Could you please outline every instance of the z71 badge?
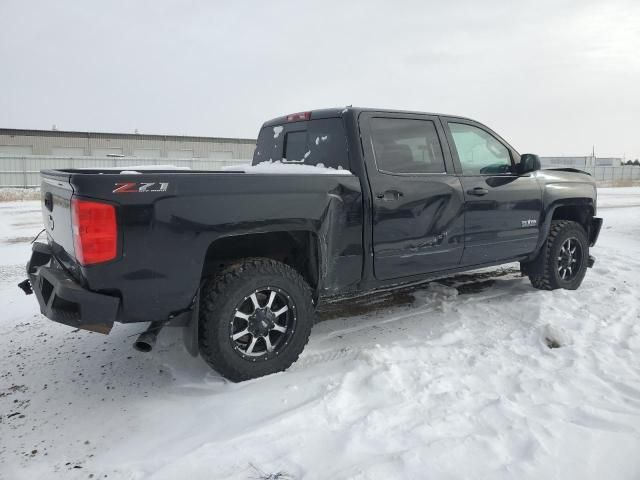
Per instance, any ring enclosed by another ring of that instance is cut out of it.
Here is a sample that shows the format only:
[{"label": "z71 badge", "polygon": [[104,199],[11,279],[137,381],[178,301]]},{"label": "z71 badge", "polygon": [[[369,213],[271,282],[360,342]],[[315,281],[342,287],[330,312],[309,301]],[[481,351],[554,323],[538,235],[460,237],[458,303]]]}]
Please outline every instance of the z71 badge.
[{"label": "z71 badge", "polygon": [[522,228],[532,227],[537,226],[537,220],[533,219],[530,219],[526,220],[522,220],[521,223]]},{"label": "z71 badge", "polygon": [[169,184],[168,182],[153,182],[149,183],[139,182],[125,182],[121,183],[115,183],[116,188],[114,189],[112,193],[135,193],[158,192],[166,192],[168,188]]}]

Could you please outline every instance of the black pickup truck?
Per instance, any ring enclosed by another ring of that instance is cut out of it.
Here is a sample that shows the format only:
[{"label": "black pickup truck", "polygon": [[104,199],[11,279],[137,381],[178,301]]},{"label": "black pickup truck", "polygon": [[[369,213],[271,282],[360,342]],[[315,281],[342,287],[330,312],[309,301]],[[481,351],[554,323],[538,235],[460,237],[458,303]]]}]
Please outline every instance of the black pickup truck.
[{"label": "black pickup truck", "polygon": [[166,325],[184,326],[186,348],[231,380],[239,381],[283,370],[295,362],[308,340],[316,306],[327,298],[420,281],[452,273],[517,261],[536,289],[576,289],[594,260],[588,249],[596,242],[602,222],[596,215],[596,185],[588,174],[575,170],[541,170],[537,155],[517,153],[506,141],[486,126],[466,118],[434,114],[349,107],[298,113],[270,120],[260,130],[252,166],[234,171],[188,171],[47,170],[42,172],[42,207],[47,243],[35,243],[22,290],[35,292],[42,313],[52,320],[75,327],[108,334],[114,323],[151,322],[136,344],[140,350],[151,350],[158,330]]}]

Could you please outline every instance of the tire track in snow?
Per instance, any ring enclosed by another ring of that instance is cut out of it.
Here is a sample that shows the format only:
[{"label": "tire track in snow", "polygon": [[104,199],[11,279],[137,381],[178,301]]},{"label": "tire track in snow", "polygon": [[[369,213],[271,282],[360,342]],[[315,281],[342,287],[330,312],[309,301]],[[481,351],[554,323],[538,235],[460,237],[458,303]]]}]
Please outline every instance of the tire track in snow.
[{"label": "tire track in snow", "polygon": [[[460,304],[458,290],[475,283],[467,280],[475,278],[513,280],[520,278],[519,272],[515,275],[515,269],[498,269],[493,277],[491,272],[483,272],[476,275],[463,275],[467,282],[459,282],[456,287],[448,286],[434,281],[418,286],[407,287],[411,290],[410,294],[414,297],[413,306],[398,307],[398,314],[389,316],[390,311],[384,304],[376,303],[375,308],[383,308],[380,317],[369,321],[357,318],[349,320],[356,324],[352,327],[332,329],[326,333],[316,334],[312,332],[311,343],[292,368],[301,369],[318,364],[341,360],[355,360],[365,351],[372,349],[372,344],[360,347],[352,346],[330,349],[314,353],[312,344],[328,342],[388,325],[409,321],[431,314],[437,314],[460,305],[484,303],[488,300],[508,296],[514,292],[510,289],[503,291],[498,290],[488,295],[475,293],[468,295]],[[428,339],[426,343],[442,344],[438,340],[460,327],[459,322],[455,321],[446,325],[447,329],[441,337]],[[528,311],[526,316],[539,317],[539,308],[536,312]],[[422,305],[414,305],[420,301],[426,302]],[[399,295],[407,292],[399,289]],[[329,320],[336,323],[342,319]],[[421,298],[425,293],[428,298]],[[493,288],[492,283],[487,289]],[[448,283],[456,284],[452,280]]]}]

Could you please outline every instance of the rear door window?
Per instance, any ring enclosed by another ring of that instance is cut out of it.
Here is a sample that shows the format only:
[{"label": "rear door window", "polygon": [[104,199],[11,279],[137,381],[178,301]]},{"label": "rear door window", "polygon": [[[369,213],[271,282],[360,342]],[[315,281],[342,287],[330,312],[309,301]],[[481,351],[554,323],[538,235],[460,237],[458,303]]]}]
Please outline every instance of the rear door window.
[{"label": "rear door window", "polygon": [[286,123],[279,126],[269,126],[261,128],[253,160],[254,165],[266,161],[310,165],[320,165],[332,168],[350,169],[346,136],[342,119],[338,118],[329,118],[298,122]]},{"label": "rear door window", "polygon": [[371,119],[371,131],[375,158],[378,170],[382,172],[407,174],[446,173],[443,154],[436,128],[433,122],[429,120],[394,118],[379,117]]}]

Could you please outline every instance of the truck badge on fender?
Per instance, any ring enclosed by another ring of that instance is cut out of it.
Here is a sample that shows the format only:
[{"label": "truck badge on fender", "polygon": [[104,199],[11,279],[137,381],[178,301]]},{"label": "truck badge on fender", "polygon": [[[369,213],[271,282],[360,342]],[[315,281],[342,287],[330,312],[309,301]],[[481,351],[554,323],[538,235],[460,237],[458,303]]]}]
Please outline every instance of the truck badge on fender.
[{"label": "truck badge on fender", "polygon": [[526,220],[522,220],[521,223],[521,227],[524,228],[537,226],[537,220],[533,219],[530,219]]},{"label": "truck badge on fender", "polygon": [[136,183],[138,182],[124,182],[120,183],[115,183],[116,188],[111,193],[134,193],[157,192],[166,192],[168,188],[169,184],[168,182]]}]

